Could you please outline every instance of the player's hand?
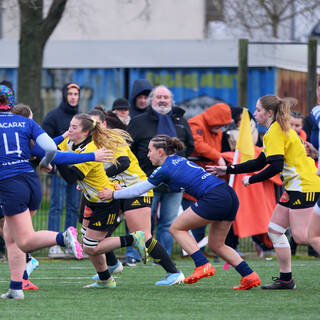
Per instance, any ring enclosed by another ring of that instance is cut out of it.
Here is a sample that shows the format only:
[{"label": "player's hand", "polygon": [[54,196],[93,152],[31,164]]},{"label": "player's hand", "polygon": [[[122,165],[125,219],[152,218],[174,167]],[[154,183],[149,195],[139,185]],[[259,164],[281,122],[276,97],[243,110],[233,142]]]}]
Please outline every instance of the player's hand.
[{"label": "player's hand", "polygon": [[68,137],[69,136],[69,132],[67,131],[63,133],[62,136],[64,139]]},{"label": "player's hand", "polygon": [[311,158],[316,160],[318,157],[318,151],[310,142],[306,141],[305,140],[304,145],[306,152],[307,156],[311,157]]},{"label": "player's hand", "polygon": [[113,182],[115,189],[116,190],[121,190],[122,188],[119,184],[115,182],[114,184]]},{"label": "player's hand", "polygon": [[227,166],[212,166],[208,165],[204,168],[206,168],[206,170],[212,174],[213,174],[219,177],[220,176],[224,176],[226,174]]},{"label": "player's hand", "polygon": [[40,165],[42,164],[40,162],[39,169],[40,167],[40,172],[45,173],[47,173],[51,172],[53,168],[51,164],[50,164],[47,166]]},{"label": "player's hand", "polygon": [[250,184],[249,181],[250,176],[244,176],[242,180],[242,184],[246,187]]},{"label": "player's hand", "polygon": [[98,149],[94,152],[95,156],[95,161],[101,162],[106,161],[110,161],[114,159],[114,153],[113,151],[109,149],[101,148],[102,149]]},{"label": "player's hand", "polygon": [[99,197],[102,201],[106,201],[112,199],[113,199],[113,190],[110,189],[105,187],[104,190],[100,191],[99,191],[98,195]]},{"label": "player's hand", "polygon": [[221,157],[219,158],[217,164],[218,162],[218,166],[226,166],[226,163],[223,157]]}]

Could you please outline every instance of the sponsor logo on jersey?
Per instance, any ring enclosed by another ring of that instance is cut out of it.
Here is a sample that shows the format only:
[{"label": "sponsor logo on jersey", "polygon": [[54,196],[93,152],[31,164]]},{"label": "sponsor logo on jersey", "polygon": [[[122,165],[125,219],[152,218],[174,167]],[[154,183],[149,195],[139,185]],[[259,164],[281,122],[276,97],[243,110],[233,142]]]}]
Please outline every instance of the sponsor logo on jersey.
[{"label": "sponsor logo on jersey", "polygon": [[138,201],[140,200],[136,200],[132,203],[130,204],[133,206],[139,206],[142,204]]}]

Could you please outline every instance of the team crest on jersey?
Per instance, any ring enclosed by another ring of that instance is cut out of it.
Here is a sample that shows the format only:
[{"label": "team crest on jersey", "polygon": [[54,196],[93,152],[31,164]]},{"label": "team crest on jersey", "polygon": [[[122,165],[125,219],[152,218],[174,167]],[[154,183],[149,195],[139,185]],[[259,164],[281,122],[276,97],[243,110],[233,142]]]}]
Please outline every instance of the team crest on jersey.
[{"label": "team crest on jersey", "polygon": [[291,199],[290,198],[287,192],[286,191],[284,192],[283,193],[280,199],[280,202],[287,202]]},{"label": "team crest on jersey", "polygon": [[84,218],[88,218],[92,215],[92,211],[89,207],[85,206],[84,211]]},{"label": "team crest on jersey", "polygon": [[203,136],[203,134],[202,130],[198,129],[197,128],[196,133],[197,135],[202,136]]}]

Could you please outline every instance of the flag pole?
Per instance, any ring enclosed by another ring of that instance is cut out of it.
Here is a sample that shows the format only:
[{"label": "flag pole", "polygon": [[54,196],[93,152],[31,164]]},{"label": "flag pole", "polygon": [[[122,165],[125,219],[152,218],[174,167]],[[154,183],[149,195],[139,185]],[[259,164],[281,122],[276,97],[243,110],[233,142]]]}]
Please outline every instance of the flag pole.
[{"label": "flag pole", "polygon": [[[239,154],[239,150],[237,149],[236,148],[233,160],[233,164],[237,164]],[[229,180],[229,186],[232,187],[233,187],[234,182],[235,174],[231,174]]]}]

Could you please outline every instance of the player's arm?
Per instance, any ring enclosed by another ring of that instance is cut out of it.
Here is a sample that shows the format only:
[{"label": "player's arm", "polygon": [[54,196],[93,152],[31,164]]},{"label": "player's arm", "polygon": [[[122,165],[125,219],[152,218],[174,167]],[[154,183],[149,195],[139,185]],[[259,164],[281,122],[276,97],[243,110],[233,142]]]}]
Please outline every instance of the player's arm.
[{"label": "player's arm", "polygon": [[113,190],[106,188],[105,189],[105,190],[99,192],[99,198],[104,201],[112,199],[120,199],[133,198],[137,197],[154,188],[156,186],[152,184],[147,180],[144,181],[140,182],[133,185],[129,187],[124,188],[120,190],[113,191]]},{"label": "player's arm", "polygon": [[[52,163],[60,165],[63,164],[73,164],[92,161],[95,161],[95,154],[94,152],[88,153],[78,153],[67,151],[65,152],[57,151]],[[35,145],[31,150],[31,154],[36,157],[41,158],[45,155],[44,151],[39,145],[35,144]]]},{"label": "player's arm", "polygon": [[228,165],[226,169],[226,174],[233,174],[248,173],[261,170],[262,169],[267,165],[267,160],[265,155],[262,151],[257,158],[252,160],[249,160],[243,163],[234,165]]},{"label": "player's arm", "polygon": [[78,168],[74,166],[62,165],[57,165],[59,172],[65,181],[69,184],[73,184],[78,180],[83,180],[85,176]]},{"label": "player's arm", "polygon": [[63,143],[61,142],[65,139],[62,135],[54,138],[53,139],[57,146],[58,145],[61,143]]},{"label": "player's arm", "polygon": [[109,167],[105,169],[106,173],[107,176],[110,177],[116,176],[118,174],[128,169],[130,165],[130,160],[128,156],[121,156],[117,158],[117,164],[113,164]]},{"label": "player's arm", "polygon": [[36,143],[45,151],[45,154],[40,163],[40,166],[47,167],[54,158],[56,154],[57,150],[57,147],[53,140],[50,138],[48,134],[44,132],[45,133],[40,134],[36,139]]},{"label": "player's arm", "polygon": [[282,171],[284,166],[284,156],[282,155],[272,155],[274,156],[269,156],[267,159],[267,163],[270,165],[260,172],[256,174],[251,176],[248,181],[250,185],[251,184],[264,181],[276,175]]}]

